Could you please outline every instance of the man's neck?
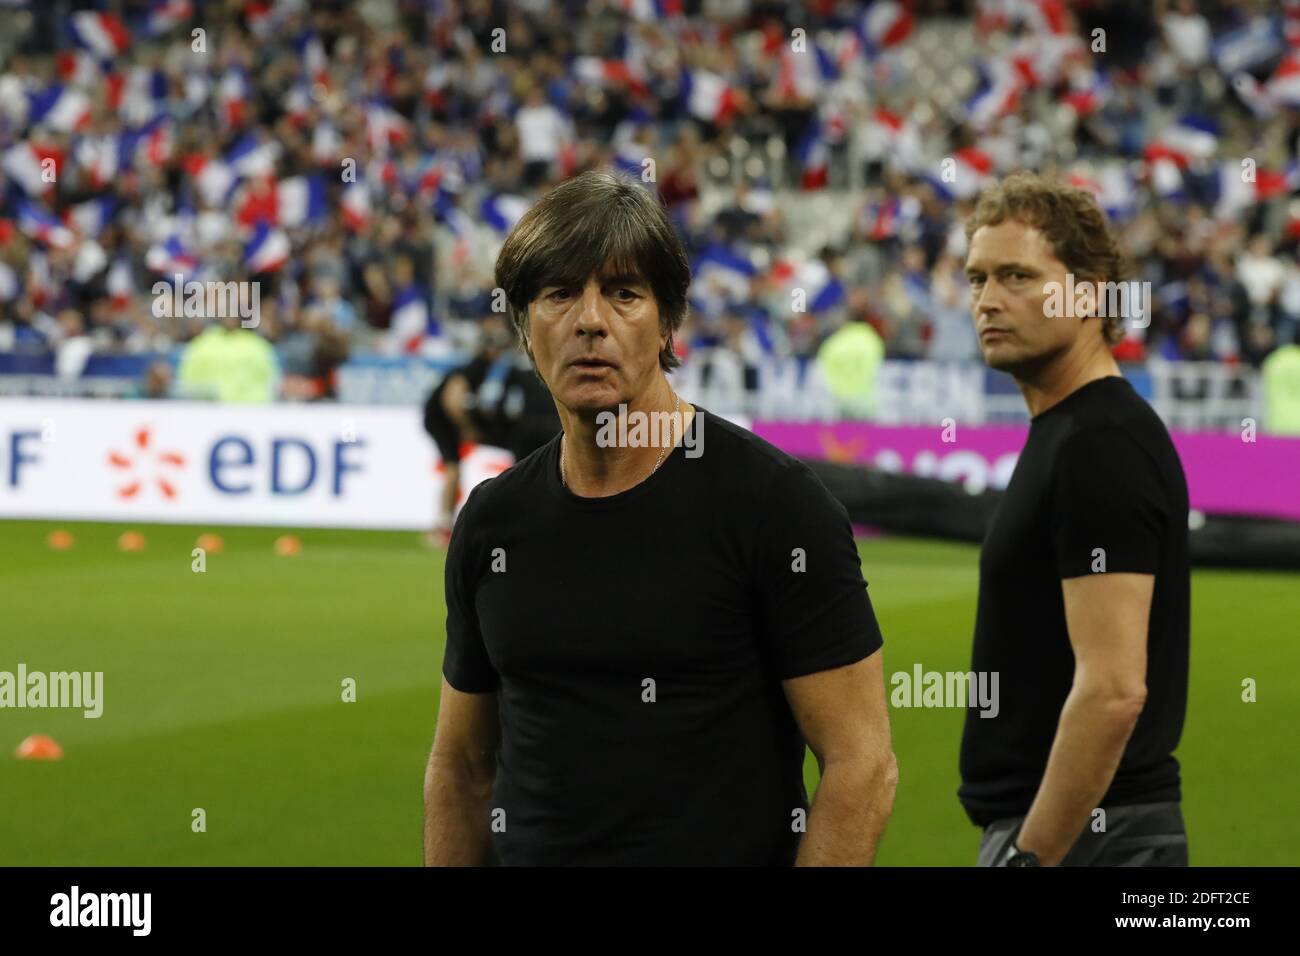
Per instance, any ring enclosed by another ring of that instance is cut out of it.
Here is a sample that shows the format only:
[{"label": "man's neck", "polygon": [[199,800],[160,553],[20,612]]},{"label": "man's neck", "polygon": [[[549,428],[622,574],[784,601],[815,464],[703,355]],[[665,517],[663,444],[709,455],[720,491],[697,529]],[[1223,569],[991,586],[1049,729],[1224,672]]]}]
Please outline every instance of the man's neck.
[{"label": "man's neck", "polygon": [[[565,434],[561,449],[565,481],[570,491],[583,497],[608,497],[632,488],[652,474],[661,455],[666,459],[689,426],[696,410],[682,401],[679,416],[673,416],[677,398],[665,381],[652,397],[631,401],[625,411],[615,409],[613,422],[606,416],[588,418],[569,414],[564,426]],[[644,416],[638,434],[635,415]],[[623,443],[624,437],[639,444]]]},{"label": "man's neck", "polygon": [[1086,384],[1101,378],[1120,375],[1119,368],[1104,341],[1095,340],[1062,353],[1024,379],[1017,377],[1016,381],[1032,418],[1043,413]]}]

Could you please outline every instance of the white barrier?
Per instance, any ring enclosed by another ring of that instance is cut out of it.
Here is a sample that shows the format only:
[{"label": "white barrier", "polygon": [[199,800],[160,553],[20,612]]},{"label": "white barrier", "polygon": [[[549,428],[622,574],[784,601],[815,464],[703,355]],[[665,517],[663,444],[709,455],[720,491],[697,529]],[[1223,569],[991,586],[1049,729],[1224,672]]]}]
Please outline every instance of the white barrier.
[{"label": "white barrier", "polygon": [[[442,479],[435,447],[423,430],[419,409],[331,405],[220,406],[208,403],[0,399],[0,517],[18,518],[407,529],[427,529],[432,524]],[[462,496],[476,483],[509,467],[514,458],[504,450],[480,446],[463,463]]]}]

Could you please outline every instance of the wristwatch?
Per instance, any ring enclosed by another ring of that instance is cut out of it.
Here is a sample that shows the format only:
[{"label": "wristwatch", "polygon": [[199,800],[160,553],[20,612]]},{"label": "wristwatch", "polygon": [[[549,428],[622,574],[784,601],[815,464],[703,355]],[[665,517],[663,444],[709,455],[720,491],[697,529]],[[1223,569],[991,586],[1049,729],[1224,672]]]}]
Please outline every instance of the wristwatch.
[{"label": "wristwatch", "polygon": [[1003,867],[1041,867],[1040,860],[1034,852],[1019,849],[1013,840],[1005,852]]}]

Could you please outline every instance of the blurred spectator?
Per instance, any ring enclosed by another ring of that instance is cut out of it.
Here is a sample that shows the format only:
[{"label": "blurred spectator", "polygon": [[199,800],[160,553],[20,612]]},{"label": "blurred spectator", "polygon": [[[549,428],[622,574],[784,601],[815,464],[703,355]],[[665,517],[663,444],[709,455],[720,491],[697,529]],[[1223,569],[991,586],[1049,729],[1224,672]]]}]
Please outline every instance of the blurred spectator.
[{"label": "blurred spectator", "polygon": [[145,373],[137,383],[129,397],[139,399],[147,399],[158,400],[170,398],[173,378],[173,372],[171,364],[161,360],[150,363]]},{"label": "blurred spectator", "polygon": [[1265,402],[1265,430],[1278,435],[1300,436],[1300,339],[1279,347],[1264,360],[1261,371]]},{"label": "blurred spectator", "polygon": [[841,416],[852,418],[868,418],[874,415],[877,373],[885,352],[884,345],[879,335],[859,312],[855,317],[827,338],[817,353],[816,363],[830,391],[837,401]]},{"label": "blurred spectator", "polygon": [[275,351],[268,341],[252,329],[241,328],[239,317],[232,317],[208,327],[185,347],[180,361],[177,385],[186,398],[214,398],[219,402],[242,403],[266,403],[276,398],[279,373],[279,366]]}]

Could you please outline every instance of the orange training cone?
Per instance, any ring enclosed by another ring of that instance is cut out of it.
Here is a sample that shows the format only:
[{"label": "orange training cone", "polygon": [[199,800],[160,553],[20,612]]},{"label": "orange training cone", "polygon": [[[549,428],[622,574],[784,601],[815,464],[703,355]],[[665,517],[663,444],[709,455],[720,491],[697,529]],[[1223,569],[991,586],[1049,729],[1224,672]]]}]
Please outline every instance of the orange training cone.
[{"label": "orange training cone", "polygon": [[64,752],[60,745],[46,734],[33,734],[22,741],[15,750],[15,755],[18,759],[29,760],[59,760],[63,758]]},{"label": "orange training cone", "polygon": [[73,535],[69,532],[63,529],[58,529],[51,532],[47,537],[47,546],[53,550],[68,550],[73,546],[74,540]]},{"label": "orange training cone", "polygon": [[214,554],[218,554],[222,552],[224,545],[223,539],[218,535],[210,533],[204,533],[199,536],[195,543],[196,547],[204,549],[207,553]]},{"label": "orange training cone", "polygon": [[119,550],[130,552],[140,551],[144,549],[147,544],[143,535],[136,531],[127,531],[121,534],[117,542]]},{"label": "orange training cone", "polygon": [[274,546],[275,553],[282,556],[294,556],[300,553],[301,549],[301,542],[295,535],[284,535],[276,539]]}]

